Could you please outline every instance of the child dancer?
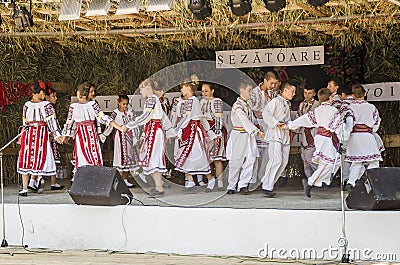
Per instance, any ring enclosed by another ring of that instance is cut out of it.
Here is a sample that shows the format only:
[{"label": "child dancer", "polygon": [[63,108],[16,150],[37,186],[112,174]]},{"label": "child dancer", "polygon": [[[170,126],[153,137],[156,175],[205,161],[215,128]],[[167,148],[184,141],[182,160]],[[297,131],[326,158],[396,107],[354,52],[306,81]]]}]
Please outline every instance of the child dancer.
[{"label": "child dancer", "polygon": [[346,190],[351,190],[355,185],[357,180],[362,176],[365,171],[364,164],[368,169],[379,167],[379,163],[382,159],[377,141],[373,133],[376,133],[379,128],[380,122],[381,120],[377,108],[373,105],[364,100],[366,93],[365,89],[360,85],[352,85],[352,92],[355,101],[348,106],[352,111],[354,116],[348,122],[352,128],[352,130],[347,145],[345,160],[351,163],[349,171],[349,179],[346,185]]},{"label": "child dancer", "polygon": [[74,173],[76,169],[82,166],[88,165],[99,166],[103,165],[102,155],[99,140],[96,121],[102,124],[111,126],[123,132],[126,128],[115,123],[110,116],[104,114],[99,105],[96,101],[90,100],[89,96],[90,90],[90,85],[87,81],[78,86],[77,97],[78,95],[78,103],[72,103],[69,108],[67,120],[64,126],[63,135],[65,136],[74,138],[74,152],[75,164]]},{"label": "child dancer", "polygon": [[272,197],[276,194],[273,191],[274,185],[283,172],[287,164],[289,158],[290,144],[290,137],[289,132],[281,129],[278,125],[290,121],[290,101],[295,94],[296,88],[290,81],[286,81],[282,86],[282,93],[267,104],[263,112],[263,121],[267,124],[268,128],[266,136],[269,143],[268,151],[269,155],[269,159],[266,168],[265,173],[262,179],[262,187],[263,191],[267,196]]},{"label": "child dancer", "polygon": [[[121,175],[125,183],[130,189],[136,186],[129,182],[128,179],[130,172],[138,169],[138,153],[136,147],[136,143],[139,135],[139,131],[136,127],[136,129],[123,132],[117,131],[114,135],[114,148],[113,167],[117,169]],[[110,116],[117,124],[121,125],[125,125],[134,120],[135,120],[136,116],[134,112],[129,106],[129,98],[125,92],[121,92],[118,96],[118,108],[113,111]],[[104,142],[106,136],[110,135],[113,130],[113,126],[107,126],[104,132],[100,136],[101,141]]]},{"label": "child dancer", "polygon": [[196,85],[190,81],[189,81],[182,84],[181,89],[183,96],[187,98],[182,104],[184,104],[184,110],[181,121],[177,124],[176,131],[180,139],[179,148],[175,164],[176,170],[184,173],[187,180],[187,182],[185,186],[186,190],[192,190],[195,185],[192,174],[206,174],[210,182],[212,180],[205,140],[206,135],[204,127],[209,132],[209,124],[202,116],[199,101],[195,96]]},{"label": "child dancer", "polygon": [[28,127],[25,127],[20,139],[21,145],[17,165],[17,172],[22,174],[23,187],[19,192],[19,196],[27,196],[28,188],[29,175],[36,176],[51,176],[56,174],[56,166],[49,138],[49,131],[53,134],[55,139],[58,143],[62,143],[64,139],[57,122],[54,108],[50,102],[44,101],[46,85],[42,82],[32,85],[32,99],[24,104],[23,111],[23,124]]},{"label": "child dancer", "polygon": [[231,119],[233,128],[227,143],[226,154],[227,158],[229,161],[229,171],[227,193],[230,194],[234,194],[236,189],[243,194],[249,194],[248,185],[252,177],[253,168],[255,161],[259,154],[256,141],[256,134],[263,140],[265,135],[252,123],[252,112],[249,104],[249,100],[251,96],[252,86],[242,82],[239,85],[239,90],[240,96],[232,106],[231,115]]},{"label": "child dancer", "polygon": [[147,79],[140,83],[139,87],[141,95],[146,99],[144,106],[143,114],[127,124],[127,128],[133,129],[144,125],[144,139],[140,149],[139,160],[139,164],[143,169],[143,173],[146,175],[151,175],[155,183],[155,189],[150,190],[149,195],[156,196],[164,195],[163,179],[161,173],[167,172],[165,159],[166,145],[166,137],[175,137],[176,135],[168,118],[162,108],[158,97],[155,95],[153,90],[154,84],[151,80]]},{"label": "child dancer", "polygon": [[[307,179],[311,176],[318,166],[318,165],[312,162],[312,157],[315,150],[314,138],[316,133],[316,128],[301,128],[301,157],[303,161],[304,168],[304,172]],[[309,88],[305,87],[303,93],[304,97],[304,101],[300,103],[298,111],[298,115],[301,116],[305,114],[314,109],[320,105],[319,101],[315,100],[316,93],[314,88]]]},{"label": "child dancer", "polygon": [[[55,106],[57,99],[57,94],[51,83],[48,83],[46,87],[45,96],[45,100],[49,102],[54,106]],[[53,134],[50,135],[51,145],[56,165],[60,165],[61,163],[61,157],[60,153],[58,149],[58,144],[55,140]],[[61,190],[65,188],[66,187],[57,183],[56,175],[52,175],[51,178],[51,190]],[[41,187],[43,186],[42,184]]]},{"label": "child dancer", "polygon": [[313,157],[313,162],[317,163],[318,167],[308,180],[303,181],[304,190],[307,197],[311,197],[311,187],[314,186],[321,187],[323,183],[330,185],[331,177],[331,173],[337,171],[339,167],[337,165],[337,148],[338,140],[336,132],[331,130],[331,125],[338,110],[333,106],[331,104],[332,100],[331,93],[328,88],[323,88],[318,91],[318,98],[321,104],[321,105],[314,110],[307,113],[293,121],[288,123],[286,127],[291,130],[301,128],[299,127],[314,128],[312,127],[319,128],[314,138],[315,146],[315,151]]},{"label": "child dancer", "polygon": [[[203,114],[206,118],[210,126],[212,131],[219,137],[213,141],[213,144],[209,151],[210,159],[214,164],[216,176],[218,180],[218,190],[223,191],[223,183],[222,179],[223,167],[222,161],[226,161],[225,151],[227,132],[223,124],[223,101],[219,98],[215,98],[214,95],[215,88],[212,84],[208,83],[203,83],[202,88],[202,94],[204,98],[200,102],[201,110]],[[215,182],[215,177],[208,182],[208,184],[205,192],[209,192],[213,190]]]}]

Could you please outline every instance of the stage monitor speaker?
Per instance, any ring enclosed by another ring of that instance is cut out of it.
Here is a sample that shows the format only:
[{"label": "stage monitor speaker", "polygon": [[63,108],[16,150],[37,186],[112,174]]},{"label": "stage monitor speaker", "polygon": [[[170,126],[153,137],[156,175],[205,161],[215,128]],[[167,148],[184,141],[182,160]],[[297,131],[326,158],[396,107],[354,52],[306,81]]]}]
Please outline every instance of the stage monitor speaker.
[{"label": "stage monitor speaker", "polygon": [[360,180],[358,180],[353,190],[351,190],[346,199],[347,206],[351,209],[368,210],[387,210],[400,209],[400,167],[387,167],[385,168],[380,168],[368,169],[363,175]]},{"label": "stage monitor speaker", "polygon": [[78,168],[74,178],[74,181],[69,192],[70,195],[76,204],[87,205],[110,206],[125,204],[129,203],[129,199],[125,197],[128,196],[133,197],[132,194],[117,170],[113,168],[98,166],[84,166]]}]

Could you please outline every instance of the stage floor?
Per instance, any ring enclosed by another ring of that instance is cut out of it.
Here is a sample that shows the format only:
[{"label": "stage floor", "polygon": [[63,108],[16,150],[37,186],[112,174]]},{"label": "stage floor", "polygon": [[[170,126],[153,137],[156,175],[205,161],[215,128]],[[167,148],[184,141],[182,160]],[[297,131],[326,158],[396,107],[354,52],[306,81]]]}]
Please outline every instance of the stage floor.
[{"label": "stage floor", "polygon": [[[214,191],[209,193],[205,193],[205,188],[197,187],[195,191],[190,193],[183,191],[183,187],[169,182],[169,187],[165,189],[165,195],[161,197],[157,198],[150,197],[143,189],[150,189],[138,187],[130,189],[135,198],[131,205],[141,205],[141,203],[147,206],[170,206],[193,207],[209,207],[213,208],[218,207],[230,208],[283,209],[310,210],[331,210],[336,211],[341,210],[341,196],[339,187],[319,188],[312,189],[312,198],[307,198],[304,193],[301,187],[297,186],[280,187],[276,189],[277,196],[273,198],[266,197],[260,190],[256,190],[248,195],[244,195],[237,193],[232,195],[228,195],[223,191]],[[12,185],[5,187],[4,196],[5,203],[17,204],[18,200],[22,204],[75,204],[66,189],[61,191],[51,191],[47,181],[43,194],[29,193],[27,197],[20,197],[16,194],[18,190],[17,185]],[[69,188],[70,186],[68,179],[60,182]]]}]

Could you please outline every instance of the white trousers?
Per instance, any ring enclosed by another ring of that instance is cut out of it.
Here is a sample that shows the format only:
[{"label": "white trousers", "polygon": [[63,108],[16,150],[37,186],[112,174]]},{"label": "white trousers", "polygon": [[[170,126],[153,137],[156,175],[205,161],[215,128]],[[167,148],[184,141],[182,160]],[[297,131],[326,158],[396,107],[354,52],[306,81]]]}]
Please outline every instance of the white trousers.
[{"label": "white trousers", "polygon": [[318,164],[312,162],[312,157],[315,150],[314,148],[309,148],[307,149],[301,148],[301,157],[303,161],[304,171],[304,172],[307,178],[310,178],[311,176],[318,167]]},{"label": "white trousers", "polygon": [[379,161],[372,161],[368,162],[352,162],[349,171],[349,180],[346,182],[354,187],[357,180],[361,178],[365,171],[365,168],[364,164],[366,164],[368,169],[373,168],[378,168],[379,166]]},{"label": "white trousers", "polygon": [[334,171],[333,174],[334,175],[340,167],[339,164],[336,164],[334,169],[334,165],[325,163],[320,160],[318,167],[311,176],[308,180],[308,185],[313,186],[321,187],[323,182],[324,183],[330,186],[331,181],[332,171]]},{"label": "white trousers", "polygon": [[264,146],[266,147],[258,147],[259,153],[260,154],[258,158],[256,158],[253,169],[253,174],[250,183],[256,183],[261,180],[265,173],[266,166],[268,161],[268,146]]},{"label": "white trousers", "polygon": [[279,178],[282,174],[287,164],[289,159],[290,145],[284,145],[278,142],[274,142],[270,141],[268,151],[269,155],[269,159],[266,166],[265,173],[262,179],[262,189],[266,190],[273,191],[274,185]]},{"label": "white trousers", "polygon": [[228,183],[227,190],[235,190],[236,184],[238,184],[238,190],[243,187],[247,187],[252,177],[253,168],[255,163],[256,157],[243,157],[240,159],[230,160],[229,163],[229,170]]}]

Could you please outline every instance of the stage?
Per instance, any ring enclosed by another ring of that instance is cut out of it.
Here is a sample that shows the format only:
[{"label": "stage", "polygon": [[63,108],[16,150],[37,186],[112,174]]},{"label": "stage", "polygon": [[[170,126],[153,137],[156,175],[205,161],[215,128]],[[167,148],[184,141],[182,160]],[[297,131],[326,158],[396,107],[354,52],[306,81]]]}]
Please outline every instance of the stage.
[{"label": "stage", "polygon": [[[51,191],[47,188],[42,194],[30,194],[26,197],[18,197],[16,185],[5,188],[6,238],[10,245],[21,245],[22,231],[20,216],[24,227],[24,243],[33,248],[42,248],[68,250],[83,250],[92,249],[109,250],[139,253],[151,252],[162,253],[213,255],[258,257],[264,259],[321,259],[325,260],[340,259],[342,251],[342,219],[340,193],[339,187],[329,188],[313,189],[311,199],[307,198],[300,187],[286,187],[277,189],[276,198],[267,198],[259,191],[246,195],[237,194],[227,195],[223,192],[205,193],[202,187],[190,194],[183,192],[180,186],[171,185],[166,190],[166,195],[159,199],[151,198],[140,188],[130,189],[135,198],[131,205],[107,206],[76,206],[67,191]],[[400,261],[400,230],[396,228],[400,222],[400,211],[361,211],[347,210],[346,215],[346,230],[351,258],[361,260]]]}]

